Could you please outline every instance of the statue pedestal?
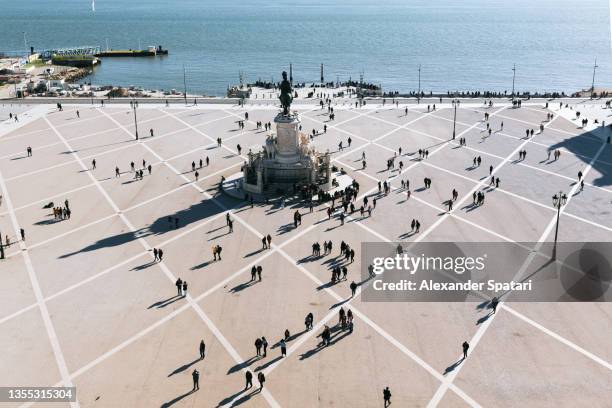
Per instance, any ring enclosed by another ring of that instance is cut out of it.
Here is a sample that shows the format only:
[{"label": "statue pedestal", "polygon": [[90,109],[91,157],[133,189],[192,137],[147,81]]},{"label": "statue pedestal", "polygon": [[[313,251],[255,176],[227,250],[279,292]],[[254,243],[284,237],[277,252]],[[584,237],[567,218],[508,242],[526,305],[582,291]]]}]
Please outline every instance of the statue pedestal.
[{"label": "statue pedestal", "polygon": [[276,148],[277,152],[275,157],[278,162],[287,164],[299,161],[299,140],[298,131],[300,122],[297,115],[286,115],[279,113],[274,120],[277,129],[276,134]]}]

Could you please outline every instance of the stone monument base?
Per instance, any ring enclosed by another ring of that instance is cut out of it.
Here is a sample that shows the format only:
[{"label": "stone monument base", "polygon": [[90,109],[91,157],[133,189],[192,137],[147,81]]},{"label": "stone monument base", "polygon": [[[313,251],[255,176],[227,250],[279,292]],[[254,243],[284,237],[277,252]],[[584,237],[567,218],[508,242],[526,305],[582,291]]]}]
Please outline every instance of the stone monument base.
[{"label": "stone monument base", "polygon": [[[265,191],[260,191],[245,183],[242,172],[238,172],[226,178],[222,185],[222,191],[229,196],[240,200],[244,200],[246,196],[253,196],[254,200],[258,202],[264,202],[269,199],[283,195],[269,189]],[[353,178],[346,174],[342,174],[341,172],[332,173],[332,180],[336,180],[337,186],[333,186],[330,181],[330,188],[325,191],[333,195],[334,192],[343,190],[353,182]],[[292,189],[292,185],[286,186],[279,185],[279,187],[286,187],[285,193],[291,193]],[[317,195],[313,195],[313,199],[317,200]]]}]

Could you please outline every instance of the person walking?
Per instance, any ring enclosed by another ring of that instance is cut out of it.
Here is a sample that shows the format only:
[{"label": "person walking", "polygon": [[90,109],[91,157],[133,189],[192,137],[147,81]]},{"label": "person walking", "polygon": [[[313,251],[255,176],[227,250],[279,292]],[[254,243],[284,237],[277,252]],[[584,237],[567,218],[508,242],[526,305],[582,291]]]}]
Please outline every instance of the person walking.
[{"label": "person walking", "polygon": [[192,371],[193,385],[193,391],[199,390],[199,378],[200,374],[198,370],[196,369],[194,369],[193,373]]},{"label": "person walking", "polygon": [[257,338],[254,344],[256,348],[256,354],[257,356],[261,356],[262,341],[261,338]]},{"label": "person walking", "polygon": [[383,390],[384,408],[385,406],[385,408],[391,405],[391,392],[388,386]]},{"label": "person walking", "polygon": [[496,312],[497,307],[499,303],[499,301],[497,297],[493,297],[491,301],[492,314],[495,314]]},{"label": "person walking", "polygon": [[314,317],[312,313],[310,313],[306,316],[305,321],[306,330],[311,330],[313,327],[313,323]]},{"label": "person walking", "polygon": [[20,228],[20,232],[21,240],[24,241],[25,241],[25,230],[22,228]]},{"label": "person walking", "polygon": [[158,261],[158,252],[157,248],[153,248],[154,260],[154,261]]},{"label": "person walking", "polygon": [[267,339],[263,336],[262,335],[261,342],[262,340],[263,353],[263,357],[265,357],[267,356],[267,352],[268,344]]},{"label": "person walking", "polygon": [[265,377],[264,373],[260,371],[258,374],[258,381],[260,385],[259,391],[261,392],[264,386],[265,380],[266,380]]},{"label": "person walking", "polygon": [[252,388],[253,384],[252,383],[253,373],[252,375],[251,371],[247,370],[245,374],[245,390],[248,389]]},{"label": "person walking", "polygon": [[466,359],[468,354],[469,347],[470,347],[468,342],[466,341],[464,341],[462,345],[463,353],[463,359]]},{"label": "person walking", "polygon": [[175,283],[176,288],[177,286],[177,294],[178,296],[182,296],[182,281],[179,277]]},{"label": "person walking", "polygon": [[351,293],[351,298],[355,296],[356,292],[356,290],[358,286],[355,281],[352,281],[350,285]]},{"label": "person walking", "polygon": [[205,357],[205,349],[206,347],[203,339],[202,339],[199,345],[200,360],[201,359],[202,361]]},{"label": "person walking", "polygon": [[286,343],[284,339],[281,339],[279,343],[281,349],[281,353],[282,357],[286,357],[287,354]]}]

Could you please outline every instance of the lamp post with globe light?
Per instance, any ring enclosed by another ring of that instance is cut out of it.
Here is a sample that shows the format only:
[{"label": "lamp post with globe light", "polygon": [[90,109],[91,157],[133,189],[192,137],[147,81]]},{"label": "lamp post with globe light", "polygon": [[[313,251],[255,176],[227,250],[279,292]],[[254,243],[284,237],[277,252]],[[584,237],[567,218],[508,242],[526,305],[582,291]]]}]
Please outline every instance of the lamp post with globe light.
[{"label": "lamp post with globe light", "polygon": [[554,260],[556,257],[556,252],[558,236],[559,223],[560,219],[560,211],[563,206],[567,203],[567,195],[561,191],[559,193],[552,196],[553,207],[557,208],[557,217],[556,222],[554,242],[553,252],[552,256]]}]

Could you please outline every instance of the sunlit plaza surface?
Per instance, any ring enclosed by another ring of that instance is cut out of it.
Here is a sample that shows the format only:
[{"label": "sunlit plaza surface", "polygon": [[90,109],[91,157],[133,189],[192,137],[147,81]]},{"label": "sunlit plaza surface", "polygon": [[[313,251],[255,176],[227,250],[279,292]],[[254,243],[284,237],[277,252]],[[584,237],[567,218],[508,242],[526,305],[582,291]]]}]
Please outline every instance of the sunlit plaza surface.
[{"label": "sunlit plaza surface", "polygon": [[[302,200],[289,198],[283,209],[279,201],[246,203],[218,191],[220,180],[238,173],[250,150],[259,151],[268,133],[255,127],[255,121],[272,122],[279,108],[269,104],[161,105],[141,103],[137,110],[139,140],[135,140],[134,113],[129,104],[64,105],[61,112],[53,105],[20,106],[18,123],[8,120],[0,124],[0,232],[11,241],[0,269],[0,385],[43,386],[76,385],[79,407],[199,406],[382,407],[382,389],[391,387],[393,407],[522,407],[604,407],[610,405],[612,377],[610,334],[612,307],[607,303],[503,303],[494,316],[476,303],[373,303],[350,297],[349,283],[361,281],[361,242],[468,241],[536,242],[553,240],[557,211],[550,197],[561,191],[569,196],[560,216],[560,241],[612,241],[612,145],[605,143],[612,131],[590,121],[584,129],[574,112],[612,122],[600,101],[572,101],[567,109],[555,101],[526,101],[516,110],[505,99],[487,107],[482,100],[463,100],[456,113],[456,138],[452,140],[454,109],[448,98],[410,103],[374,100],[357,109],[350,98],[333,102],[335,121],[328,120],[327,109],[302,99],[294,101],[305,133],[317,130],[312,143],[359,183],[359,203],[366,194],[378,202],[370,217],[355,212],[342,226],[337,216],[327,219],[327,204],[317,205],[312,214]],[[328,283],[343,240],[358,252],[345,281]],[[350,309],[355,316],[353,333],[337,328],[339,308]],[[311,257],[311,244],[331,240],[335,247],[330,255]],[[69,200],[71,219],[57,220],[45,205],[63,206]],[[255,358],[254,340],[264,335],[270,344],[266,358]],[[324,324],[332,327],[332,345],[319,348]],[[284,359],[276,345],[287,328],[291,334]],[[178,277],[189,283],[188,296],[178,297],[174,283]],[[144,160],[153,170],[136,180],[129,163],[141,170]],[[486,205],[472,207],[472,193],[486,191]],[[454,188],[460,193],[452,212],[444,204]],[[263,281],[251,282],[251,267],[263,266]],[[391,181],[391,194],[379,195],[377,182]],[[459,363],[462,341],[471,343],[468,359]],[[200,391],[192,392],[192,370],[200,371]],[[244,371],[254,372],[254,387],[245,391]],[[315,329],[305,332],[304,317],[312,311]],[[222,261],[213,261],[212,246],[223,246]],[[408,200],[399,180],[410,180],[412,195]],[[500,187],[490,187],[489,166],[500,180]],[[272,235],[272,249],[262,249],[261,236]],[[163,262],[153,260],[152,248],[164,249]],[[267,376],[263,392],[258,392],[257,373]],[[302,215],[302,224],[295,229],[293,215],[297,208]],[[411,234],[411,219],[419,219],[421,231]],[[227,211],[235,222],[231,234],[225,224]],[[206,343],[206,358],[198,356],[200,339]],[[394,169],[387,170],[386,161],[397,153]],[[547,156],[550,149],[562,151],[559,160]],[[428,158],[420,161],[418,149],[429,150]],[[432,188],[423,189],[423,178],[432,178]],[[583,172],[584,189],[577,182],[577,172]],[[528,152],[525,160],[517,160],[520,149]],[[536,129],[533,137],[525,138],[525,129]],[[490,137],[483,113],[489,112]],[[481,166],[473,166],[473,158],[481,156]],[[237,125],[249,113],[243,130]],[[208,156],[210,165],[198,166]],[[193,161],[200,176],[196,182]],[[368,165],[362,168],[363,151]]]}]

